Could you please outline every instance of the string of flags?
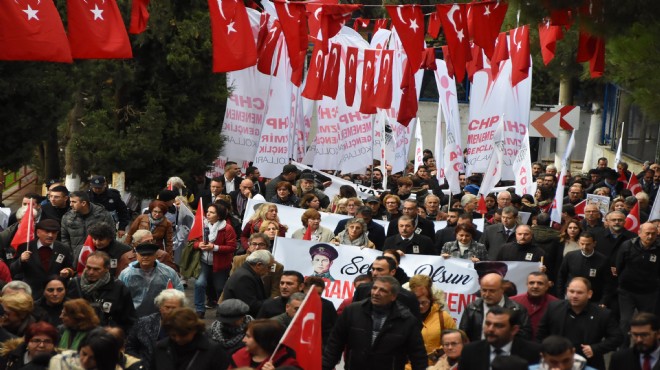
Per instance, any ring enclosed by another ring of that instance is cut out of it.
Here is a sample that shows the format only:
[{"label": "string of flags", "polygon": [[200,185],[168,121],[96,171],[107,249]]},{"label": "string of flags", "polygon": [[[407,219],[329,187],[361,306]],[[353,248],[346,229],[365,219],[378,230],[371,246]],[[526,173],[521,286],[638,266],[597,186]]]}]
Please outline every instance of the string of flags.
[{"label": "string of flags", "polygon": [[[292,82],[298,87],[302,82],[308,43],[313,43],[312,61],[306,77],[325,82],[325,75],[336,76],[335,64],[328,68],[328,62],[343,60],[339,49],[332,47],[330,40],[351,19],[355,30],[365,29],[373,22],[373,32],[388,28],[388,22],[399,33],[408,59],[406,71],[414,74],[418,69],[431,67],[424,42],[426,34],[436,40],[442,29],[447,45],[443,49],[444,58],[450,66],[450,74],[460,81],[484,66],[485,59],[496,72],[500,62],[510,57],[514,63],[513,85],[525,78],[529,65],[529,27],[525,25],[511,30],[508,34],[500,32],[508,7],[506,1],[485,1],[477,3],[437,4],[434,12],[423,14],[421,5],[385,5],[390,19],[352,18],[352,14],[364,6],[356,4],[328,4],[316,2],[302,2],[274,1],[277,17],[274,21],[264,11],[256,44],[253,36],[245,5],[239,0],[209,0],[213,40],[213,72],[235,71],[256,65],[264,73],[277,72],[271,66],[275,48],[273,42],[283,33],[292,70]],[[67,0],[67,33],[52,0],[33,2],[17,0],[0,2],[0,60],[33,60],[71,63],[73,59],[100,59],[133,58],[127,31],[115,0]],[[557,42],[563,39],[563,33],[576,24],[576,15],[597,20],[602,11],[595,3],[586,0],[580,7],[554,10],[538,27],[543,60],[546,65],[553,59]],[[604,40],[580,27],[577,62],[589,62],[592,77],[602,77],[604,66]],[[129,32],[137,35],[146,29],[149,16],[147,9],[149,0],[133,0]],[[333,84],[330,88],[311,86],[304,95],[311,99],[336,95]],[[375,58],[383,58],[388,55],[377,51]]]}]

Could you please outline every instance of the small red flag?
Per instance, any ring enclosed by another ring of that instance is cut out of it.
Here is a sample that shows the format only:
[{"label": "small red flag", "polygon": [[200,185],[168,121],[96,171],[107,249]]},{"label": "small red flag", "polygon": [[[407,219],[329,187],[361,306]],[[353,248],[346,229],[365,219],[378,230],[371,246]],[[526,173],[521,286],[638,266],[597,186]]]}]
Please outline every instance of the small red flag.
[{"label": "small red flag", "polygon": [[168,282],[166,286],[166,289],[174,289],[174,287],[173,283],[171,279],[168,279]]},{"label": "small red flag", "polygon": [[301,94],[302,96],[311,100],[321,100],[323,96],[322,91],[325,61],[323,49],[321,41],[316,41],[310,62],[304,88]]},{"label": "small red flag", "polygon": [[441,27],[441,23],[440,18],[437,12],[437,11],[430,14],[428,24],[427,32],[433,39],[437,39],[438,38]]},{"label": "small red flag", "polygon": [[507,41],[507,37],[506,32],[501,32],[495,42],[495,48],[493,56],[490,60],[493,80],[499,73],[499,67],[501,62],[509,59],[509,53]]},{"label": "small red flag", "polygon": [[545,65],[548,65],[550,61],[554,58],[555,54],[556,44],[557,41],[563,39],[563,32],[561,26],[552,25],[548,22],[539,25],[539,36],[541,48],[542,57]]},{"label": "small red flag", "polygon": [[77,270],[78,275],[82,274],[86,266],[86,262],[89,255],[95,251],[97,251],[92,238],[91,235],[88,235],[83,245],[78,257]]},{"label": "small red flag", "polygon": [[188,238],[189,241],[203,238],[204,221],[203,223],[204,217],[204,210],[203,206],[202,199],[200,198],[194,221],[189,233]]},{"label": "small red flag", "polygon": [[307,370],[322,370],[322,345],[321,328],[322,306],[321,299],[315,289],[310,289],[306,297],[299,308],[285,332],[280,342],[280,345],[285,345],[295,351],[297,360],[301,368]]},{"label": "small red flag", "polygon": [[435,59],[435,49],[431,47],[427,48],[425,48],[423,55],[421,67],[422,69],[431,70],[437,70],[437,67]]},{"label": "small red flag", "polygon": [[359,17],[354,20],[353,28],[355,31],[359,31],[360,28],[366,28],[370,23],[370,19],[366,19]]},{"label": "small red flag", "polygon": [[323,95],[335,99],[337,95],[340,71],[342,49],[340,44],[333,43],[331,46],[323,79],[323,83],[321,87],[321,91]]},{"label": "small red flag", "polygon": [[72,58],[69,43],[59,14],[52,0],[34,1],[36,0],[18,1],[6,0],[0,2],[0,60],[29,61],[46,61],[72,63]]},{"label": "small red flag", "polygon": [[466,63],[471,59],[469,41],[469,35],[467,27],[466,10],[466,4],[438,4],[436,7],[441,20],[444,34],[448,45],[454,68],[456,82],[460,83],[465,79]]},{"label": "small red flag", "polygon": [[397,122],[407,127],[412,119],[416,117],[418,109],[418,99],[416,89],[416,85],[414,73],[411,70],[409,58],[404,64],[403,76],[401,84],[402,95],[397,116]]},{"label": "small red flag", "polygon": [[326,53],[329,40],[337,34],[341,29],[341,28],[346,21],[350,20],[352,12],[358,10],[363,5],[355,4],[321,4],[320,18],[322,41],[322,50]]},{"label": "small red flag", "polygon": [[471,58],[472,60],[467,63],[466,67],[468,75],[470,82],[472,82],[473,74],[484,68],[483,61],[482,50],[480,46],[473,42],[471,45]]},{"label": "small red flag", "polygon": [[387,29],[388,27],[388,19],[379,19],[375,21],[374,26],[374,31],[373,29],[374,34],[380,29]]},{"label": "small red flag", "polygon": [[390,109],[392,102],[392,63],[394,55],[394,50],[381,50],[380,66],[378,80],[375,91],[375,94],[373,98],[373,106],[383,109]]},{"label": "small red flag", "polygon": [[409,61],[410,68],[413,73],[417,72],[421,64],[422,58],[422,54],[424,50],[424,18],[420,5],[412,4],[414,5],[385,5],[394,26],[400,38],[401,42]]},{"label": "small red flag", "polygon": [[308,223],[308,226],[303,236],[303,240],[311,240],[312,234],[311,224],[310,226]]},{"label": "small red flag", "polygon": [[446,45],[444,45],[440,48],[442,49],[443,59],[444,60],[446,64],[449,77],[454,78],[455,78],[455,73],[452,61],[450,54],[449,47]]},{"label": "small red flag", "polygon": [[636,175],[633,173],[630,178],[627,185],[627,189],[631,190],[634,196],[638,193],[643,191],[642,187],[639,183]]},{"label": "small red flag", "polygon": [[307,49],[308,34],[307,25],[307,16],[305,3],[275,1],[274,5],[286,40],[286,44],[292,70],[292,76],[291,80],[295,86],[300,86],[302,79],[302,75]]},{"label": "small red flag", "polygon": [[347,49],[346,63],[345,84],[345,90],[346,106],[353,106],[356,87],[358,54],[358,48],[349,46]]},{"label": "small red flag", "polygon": [[121,14],[115,0],[96,1],[67,0],[68,14],[68,36],[72,55],[74,59],[119,59],[132,58],[131,46]]},{"label": "small red flag", "polygon": [[627,216],[624,227],[629,231],[637,234],[639,230],[640,224],[639,204],[638,201],[631,210]]},{"label": "small red flag", "polygon": [[478,201],[477,212],[483,215],[484,215],[488,212],[487,207],[485,201],[484,195],[480,193],[480,197]]},{"label": "small red flag", "polygon": [[23,217],[20,222],[19,226],[10,244],[15,250],[20,245],[24,243],[28,243],[35,238],[35,225],[33,211],[33,203],[31,199],[27,206],[27,209]]},{"label": "small red flag", "polygon": [[474,3],[470,4],[469,19],[468,23],[469,29],[469,33],[473,38],[475,44],[481,47],[487,57],[492,58],[495,42],[498,36],[508,8],[508,4],[503,1],[486,1],[479,3]]},{"label": "small red flag", "polygon": [[587,200],[585,199],[574,206],[575,214],[581,218],[584,218],[585,213],[585,209],[587,202]]},{"label": "small red flag", "polygon": [[510,40],[511,48],[510,52],[512,63],[512,71],[511,82],[512,86],[516,86],[520,82],[528,77],[531,64],[530,59],[529,36],[529,26],[525,25],[510,31]]},{"label": "small red flag", "polygon": [[132,0],[131,17],[129,30],[129,33],[134,34],[139,34],[145,31],[146,29],[149,17],[150,16],[148,10],[149,0]]},{"label": "small red flag", "polygon": [[364,56],[361,91],[361,102],[359,111],[364,114],[373,114],[377,112],[376,107],[374,104],[374,81],[375,75],[376,53],[376,49],[364,49]]},{"label": "small red flag", "polygon": [[281,33],[281,27],[279,21],[275,20],[263,41],[260,45],[258,55],[257,70],[267,75],[277,75],[277,71],[279,66],[279,58],[277,58],[275,66],[272,65],[273,59]]},{"label": "small red flag", "polygon": [[257,63],[257,53],[256,44],[247,12],[243,1],[233,0],[209,0],[208,2],[211,20],[211,24],[213,48],[213,72],[224,72],[235,71],[247,68],[253,66]]}]

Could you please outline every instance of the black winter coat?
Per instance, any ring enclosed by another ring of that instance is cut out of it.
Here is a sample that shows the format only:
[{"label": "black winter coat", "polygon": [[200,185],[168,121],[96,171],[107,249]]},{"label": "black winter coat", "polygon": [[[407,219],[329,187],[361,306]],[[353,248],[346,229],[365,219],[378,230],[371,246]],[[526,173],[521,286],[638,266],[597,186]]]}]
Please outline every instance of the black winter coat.
[{"label": "black winter coat", "polygon": [[[482,336],[484,319],[483,306],[483,298],[478,298],[467,306],[462,315],[459,325],[459,329],[463,330],[467,335],[471,342],[481,340]],[[518,319],[520,329],[517,336],[528,340],[532,340],[532,329],[527,310],[525,307],[514,301],[506,297],[505,296],[504,307],[519,312]]]},{"label": "black winter coat", "polygon": [[268,297],[261,277],[254,272],[248,263],[243,263],[230,277],[225,285],[223,295],[225,300],[233,298],[238,299],[246,303],[250,308],[248,314],[256,318],[263,303]]},{"label": "black winter coat", "polygon": [[188,353],[192,356],[187,361],[182,358],[179,351],[181,347],[171,342],[169,338],[164,339],[157,343],[154,349],[154,354],[151,363],[151,370],[226,370],[229,366],[230,362],[230,358],[220,344],[210,340],[205,334],[198,334],[189,345],[192,347]]},{"label": "black winter coat", "polygon": [[99,288],[90,294],[84,294],[80,288],[80,278],[77,277],[70,280],[67,289],[67,297],[70,299],[82,298],[88,301],[94,308],[100,320],[100,325],[115,325],[121,327],[125,333],[129,333],[136,320],[136,313],[130,291],[120,280],[112,280]]}]

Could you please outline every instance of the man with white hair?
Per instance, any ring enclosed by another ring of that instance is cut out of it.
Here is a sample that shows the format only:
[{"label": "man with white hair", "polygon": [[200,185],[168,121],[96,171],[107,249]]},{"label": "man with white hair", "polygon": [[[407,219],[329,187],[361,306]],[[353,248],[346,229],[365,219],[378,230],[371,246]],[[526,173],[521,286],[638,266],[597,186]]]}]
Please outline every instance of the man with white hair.
[{"label": "man with white hair", "polygon": [[254,317],[256,317],[263,303],[269,296],[265,290],[262,279],[270,270],[274,263],[274,259],[271,253],[267,250],[256,250],[247,257],[244,264],[231,275],[226,284],[224,290],[224,299],[238,299],[244,302],[250,307],[249,314]]}]

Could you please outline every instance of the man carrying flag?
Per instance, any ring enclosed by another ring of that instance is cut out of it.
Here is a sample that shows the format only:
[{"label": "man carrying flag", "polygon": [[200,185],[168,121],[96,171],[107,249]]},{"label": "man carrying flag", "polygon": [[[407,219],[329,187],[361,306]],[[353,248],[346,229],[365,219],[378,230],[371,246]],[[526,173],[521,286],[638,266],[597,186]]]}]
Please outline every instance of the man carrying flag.
[{"label": "man carrying flag", "polygon": [[[25,281],[32,288],[32,295],[34,299],[40,298],[49,276],[54,275],[58,275],[64,278],[72,277],[75,273],[72,268],[73,264],[73,259],[69,248],[56,240],[60,227],[59,222],[51,219],[45,219],[36,224],[37,239],[32,240],[28,243],[24,243],[18,246],[17,251],[18,258],[11,263],[10,268],[13,278]],[[29,213],[24,216],[22,223],[28,221]]]},{"label": "man carrying flag", "polygon": [[371,298],[354,303],[347,307],[339,318],[324,349],[322,370],[332,370],[339,361],[344,350],[347,350],[347,368],[364,370],[373,369],[403,369],[406,361],[410,361],[413,370],[422,370],[427,368],[427,356],[419,326],[419,320],[406,308],[397,302],[396,298],[401,288],[397,280],[391,276],[376,277],[371,290]]}]

